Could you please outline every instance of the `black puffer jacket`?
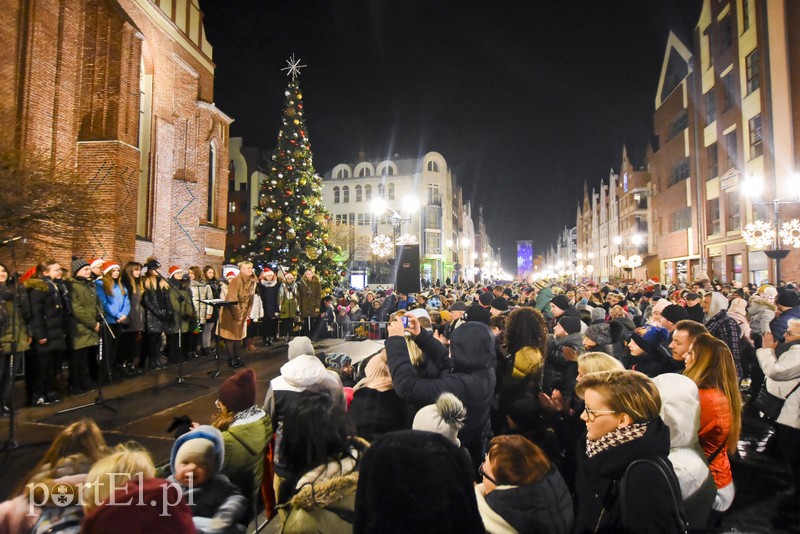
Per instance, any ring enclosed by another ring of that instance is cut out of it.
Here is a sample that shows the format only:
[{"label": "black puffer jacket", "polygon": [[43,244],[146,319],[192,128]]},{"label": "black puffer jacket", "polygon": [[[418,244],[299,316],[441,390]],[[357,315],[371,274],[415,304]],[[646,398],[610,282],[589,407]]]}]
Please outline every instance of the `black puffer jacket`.
[{"label": "black puffer jacket", "polygon": [[[581,333],[575,333],[559,339],[551,339],[548,343],[548,352],[544,362],[542,391],[551,396],[554,389],[558,389],[566,399],[572,399],[577,379],[577,357],[583,352],[582,337]],[[563,350],[566,346],[577,352],[575,361],[564,359]]]},{"label": "black puffer jacket", "polygon": [[[465,404],[467,415],[465,425],[458,435],[464,446],[471,449],[481,447],[483,437],[489,426],[489,411],[496,379],[494,370],[495,360],[494,336],[488,326],[475,322],[467,322],[453,333],[450,346],[452,368],[448,371],[443,371],[438,378],[420,378],[410,361],[406,342],[403,336],[391,336],[386,341],[388,364],[395,390],[398,396],[418,408],[435,402],[442,393],[451,392]],[[436,360],[440,358],[432,352],[448,350],[433,338],[431,333],[423,329],[415,341],[429,358]]]},{"label": "black puffer jacket", "polygon": [[491,510],[486,510],[480,496],[478,502],[484,523],[490,533],[498,531],[490,526],[493,511],[519,533],[542,534],[567,534],[571,532],[574,517],[572,500],[568,489],[557,469],[554,468],[536,483],[528,486],[500,486],[484,497],[484,502]]},{"label": "black puffer jacket", "polygon": [[646,431],[642,437],[612,447],[596,454],[590,458],[586,454],[585,439],[579,443],[578,458],[578,471],[576,483],[577,510],[574,532],[578,534],[595,532],[606,533],[676,533],[677,515],[668,483],[662,474],[651,464],[639,464],[629,473],[626,492],[627,514],[623,518],[619,490],[619,486],[627,467],[637,459],[659,456],[671,467],[668,457],[670,442],[669,430],[659,417],[649,423]]},{"label": "black puffer jacket", "polygon": [[168,293],[169,289],[158,287],[154,289],[145,289],[142,298],[142,305],[144,309],[145,322],[145,331],[148,333],[161,333],[170,331],[173,321],[173,312]]},{"label": "black puffer jacket", "polygon": [[[55,281],[47,278],[29,280],[24,284],[28,291],[31,317],[30,322],[30,328],[36,350],[43,352],[67,350],[67,340],[68,318],[70,314],[70,309],[69,295],[66,287],[61,280]],[[45,344],[37,343],[43,339],[48,339]]]}]

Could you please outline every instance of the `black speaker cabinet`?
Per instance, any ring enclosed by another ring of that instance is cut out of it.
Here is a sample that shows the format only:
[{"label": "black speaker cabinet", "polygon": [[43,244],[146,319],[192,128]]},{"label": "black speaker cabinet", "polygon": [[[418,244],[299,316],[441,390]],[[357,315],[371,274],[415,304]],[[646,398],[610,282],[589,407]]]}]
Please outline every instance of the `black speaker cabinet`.
[{"label": "black speaker cabinet", "polygon": [[395,285],[396,291],[403,293],[416,293],[420,292],[420,262],[419,245],[398,245],[396,249],[395,274]]}]

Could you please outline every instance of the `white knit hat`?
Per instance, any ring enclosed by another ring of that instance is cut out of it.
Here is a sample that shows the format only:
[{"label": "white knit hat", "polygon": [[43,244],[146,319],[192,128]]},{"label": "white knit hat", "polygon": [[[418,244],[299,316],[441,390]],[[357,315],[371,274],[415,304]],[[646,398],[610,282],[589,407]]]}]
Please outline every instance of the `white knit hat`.
[{"label": "white knit hat", "polygon": [[466,415],[466,409],[463,403],[453,393],[443,393],[437,400],[435,404],[428,405],[420,409],[415,416],[412,426],[414,430],[428,431],[441,434],[460,447],[460,441],[457,437],[459,430],[463,428]]}]

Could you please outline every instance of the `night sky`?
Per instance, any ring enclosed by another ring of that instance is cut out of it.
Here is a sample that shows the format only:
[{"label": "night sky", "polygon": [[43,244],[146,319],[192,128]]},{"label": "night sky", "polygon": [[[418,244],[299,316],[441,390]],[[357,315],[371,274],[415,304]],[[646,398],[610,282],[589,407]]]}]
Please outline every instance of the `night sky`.
[{"label": "night sky", "polygon": [[612,167],[618,171],[623,143],[636,162],[641,162],[651,135],[656,88],[668,33],[673,26],[689,36],[699,14],[702,0],[497,1],[383,0],[200,0],[208,39],[214,47],[216,105],[235,119],[230,135],[244,137],[245,144],[271,150],[276,143],[287,79],[281,69],[292,52],[307,65],[300,78],[316,171],[324,173],[340,162],[355,161],[361,148],[371,160],[398,154],[411,157],[433,150],[443,154],[474,208],[481,204],[493,244],[502,248],[503,266],[515,270],[516,239],[533,239],[536,253],[544,253],[565,225],[572,226],[585,181],[596,188]]}]

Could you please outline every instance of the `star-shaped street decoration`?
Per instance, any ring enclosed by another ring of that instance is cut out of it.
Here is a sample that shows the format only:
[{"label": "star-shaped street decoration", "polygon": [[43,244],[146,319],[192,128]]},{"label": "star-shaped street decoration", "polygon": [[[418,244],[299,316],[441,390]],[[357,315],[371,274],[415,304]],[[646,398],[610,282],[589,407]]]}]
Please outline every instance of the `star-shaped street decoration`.
[{"label": "star-shaped street decoration", "polygon": [[287,71],[287,76],[291,76],[293,81],[298,77],[300,73],[300,69],[306,67],[307,65],[300,65],[300,59],[295,60],[293,53],[290,59],[286,60],[288,66],[280,70]]}]

